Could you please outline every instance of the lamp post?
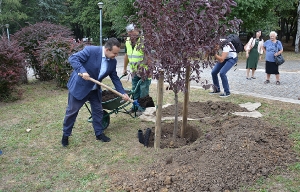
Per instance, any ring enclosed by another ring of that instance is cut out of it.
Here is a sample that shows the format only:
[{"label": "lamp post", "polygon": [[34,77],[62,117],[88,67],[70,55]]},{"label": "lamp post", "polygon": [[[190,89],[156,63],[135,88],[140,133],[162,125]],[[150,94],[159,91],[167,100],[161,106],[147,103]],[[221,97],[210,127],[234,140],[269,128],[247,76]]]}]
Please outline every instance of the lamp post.
[{"label": "lamp post", "polygon": [[104,3],[100,2],[99,1],[98,6],[100,10],[100,46],[102,46],[102,10],[103,4]]},{"label": "lamp post", "polygon": [[9,24],[5,24],[5,25],[7,29],[7,33],[8,41],[10,41],[9,33],[9,29],[7,28],[9,28]]}]

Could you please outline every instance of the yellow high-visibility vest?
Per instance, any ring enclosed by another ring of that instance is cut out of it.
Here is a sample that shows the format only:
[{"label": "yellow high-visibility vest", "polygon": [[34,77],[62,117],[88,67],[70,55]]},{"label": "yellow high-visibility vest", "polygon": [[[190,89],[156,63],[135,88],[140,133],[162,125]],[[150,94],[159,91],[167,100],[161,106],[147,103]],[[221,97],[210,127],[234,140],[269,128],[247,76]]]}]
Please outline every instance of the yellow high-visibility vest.
[{"label": "yellow high-visibility vest", "polygon": [[[125,44],[126,48],[126,53],[128,57],[129,61],[130,68],[133,72],[137,71],[138,67],[138,66],[137,62],[142,61],[144,56],[144,54],[142,50],[137,50],[138,45],[140,42],[140,37],[138,40],[134,48],[132,48],[131,41],[130,42],[130,37],[127,37]],[[146,69],[147,69],[147,66],[144,64],[138,64]]]}]

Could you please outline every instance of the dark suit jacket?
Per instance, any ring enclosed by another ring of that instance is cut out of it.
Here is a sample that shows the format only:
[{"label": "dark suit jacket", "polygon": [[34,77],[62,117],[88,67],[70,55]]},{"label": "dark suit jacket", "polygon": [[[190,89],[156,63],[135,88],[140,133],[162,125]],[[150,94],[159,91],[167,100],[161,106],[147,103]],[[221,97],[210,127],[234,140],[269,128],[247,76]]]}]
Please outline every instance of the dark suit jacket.
[{"label": "dark suit jacket", "polygon": [[[83,50],[78,52],[74,54],[69,57],[69,61],[72,66],[74,70],[71,75],[69,80],[67,86],[71,95],[73,95],[76,99],[81,100],[90,92],[95,84],[89,80],[85,80],[77,73],[83,73],[87,72],[93,79],[97,79],[101,82],[105,77],[110,76],[111,79],[117,91],[123,94],[125,93],[124,89],[118,76],[116,71],[116,67],[117,63],[116,59],[109,59],[107,69],[102,76],[98,79],[99,74],[102,61],[102,47],[98,46],[86,46]],[[98,90],[101,91],[101,89]]]}]

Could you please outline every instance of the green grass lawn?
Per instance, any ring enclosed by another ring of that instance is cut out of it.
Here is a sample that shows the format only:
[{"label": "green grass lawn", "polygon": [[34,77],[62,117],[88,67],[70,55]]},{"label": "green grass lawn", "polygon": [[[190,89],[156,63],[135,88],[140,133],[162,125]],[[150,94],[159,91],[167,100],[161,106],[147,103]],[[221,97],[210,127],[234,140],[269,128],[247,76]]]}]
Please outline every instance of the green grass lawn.
[{"label": "green grass lawn", "polygon": [[[167,152],[171,149],[157,150],[150,148],[145,148],[137,142],[136,134],[138,129],[147,127],[152,125],[152,123],[142,121],[124,114],[112,114],[110,126],[106,131],[107,135],[111,137],[112,142],[106,143],[96,141],[91,123],[87,121],[89,114],[84,106],[79,113],[70,142],[70,146],[66,148],[62,147],[60,142],[62,134],[62,124],[67,103],[67,90],[56,88],[54,82],[32,82],[20,87],[25,91],[22,99],[12,103],[0,103],[1,110],[0,117],[0,149],[3,153],[0,157],[0,192],[15,191],[110,191],[109,181],[111,173],[134,172],[141,166],[149,165],[155,161],[155,156]],[[300,106],[298,105],[239,95],[233,95],[226,100],[234,103],[251,102],[261,102],[260,112],[264,115],[264,119],[278,126],[286,127],[290,132],[290,138],[294,140],[295,151],[300,155]],[[269,191],[270,187],[280,185],[283,191],[300,191],[300,162],[289,166],[289,170],[282,170],[278,175],[274,175],[269,178],[258,181],[257,185],[245,187],[250,191]],[[198,89],[191,89],[190,96],[190,101],[219,101],[219,97],[209,97],[206,90]],[[173,103],[174,97],[173,92],[164,92],[164,103]],[[152,83],[150,95],[156,96],[156,85]],[[130,82],[123,82],[124,87],[130,87]],[[183,97],[180,93],[178,98],[182,101]]]}]

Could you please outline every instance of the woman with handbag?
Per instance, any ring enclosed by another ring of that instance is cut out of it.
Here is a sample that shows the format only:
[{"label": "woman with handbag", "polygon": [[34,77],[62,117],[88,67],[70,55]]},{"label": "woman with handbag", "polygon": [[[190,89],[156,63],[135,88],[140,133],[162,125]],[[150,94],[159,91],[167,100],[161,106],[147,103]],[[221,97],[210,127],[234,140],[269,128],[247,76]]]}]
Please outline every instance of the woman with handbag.
[{"label": "woman with handbag", "polygon": [[[261,60],[261,56],[263,53],[263,45],[264,41],[262,38],[262,34],[261,30],[256,30],[253,37],[251,38],[245,46],[244,48],[246,52],[246,59],[247,57],[246,66],[246,79],[250,80],[252,79],[256,79],[254,75],[257,68],[258,62],[258,60]],[[252,71],[252,75],[250,79],[249,72],[250,74],[250,68]]]},{"label": "woman with handbag", "polygon": [[266,76],[266,81],[263,83],[267,84],[270,83],[270,76],[271,74],[275,74],[276,80],[276,85],[280,85],[280,79],[279,70],[278,72],[279,65],[277,65],[275,61],[275,57],[279,55],[283,52],[283,48],[282,43],[278,40],[276,39],[277,35],[278,34],[274,31],[271,31],[269,37],[270,35],[270,39],[266,41],[263,45],[263,48],[266,54],[265,59],[266,57],[265,71],[267,75]]}]

